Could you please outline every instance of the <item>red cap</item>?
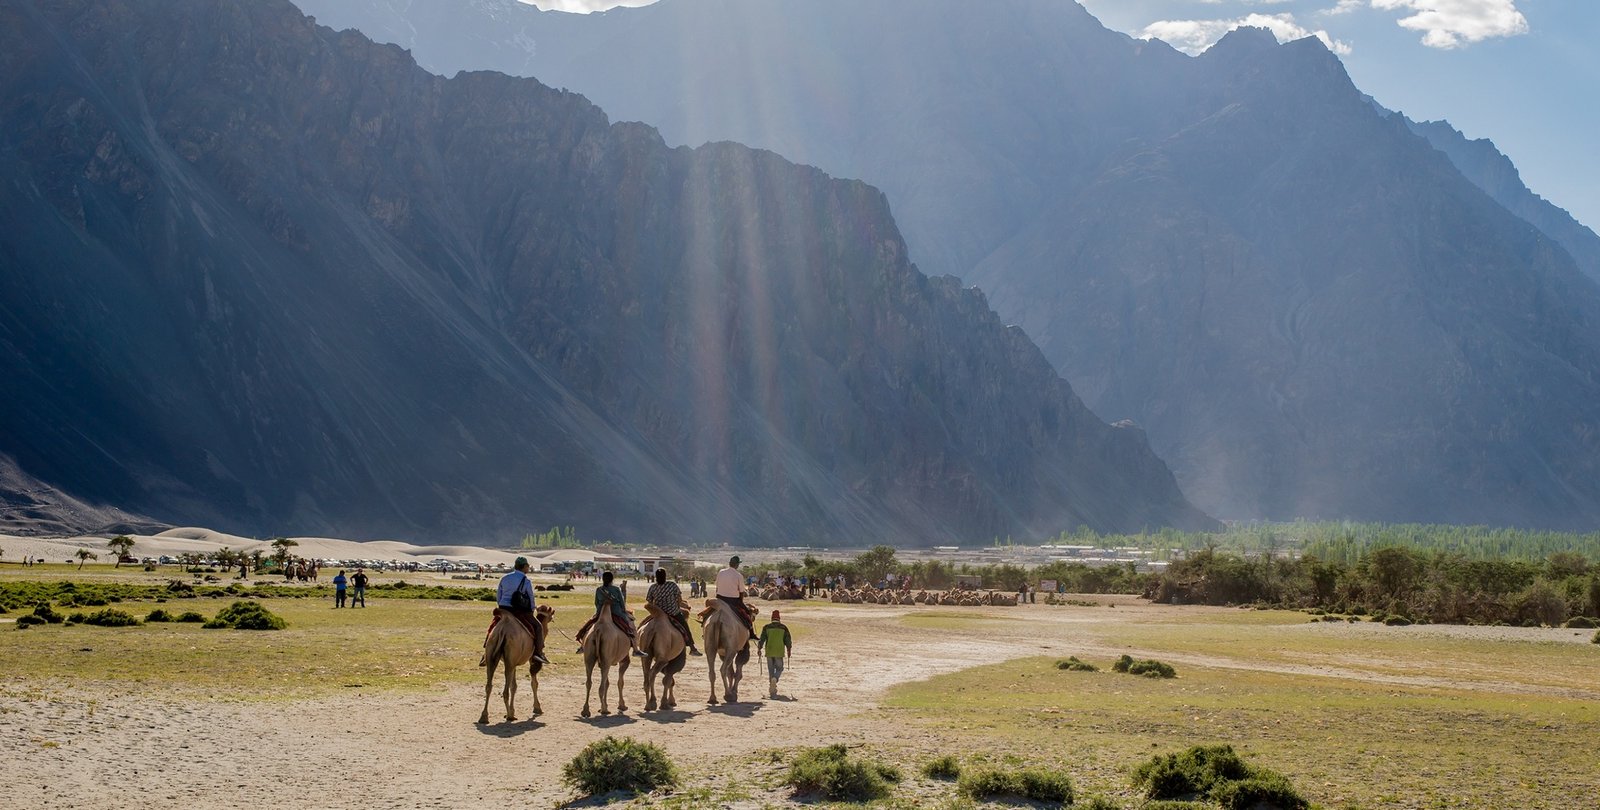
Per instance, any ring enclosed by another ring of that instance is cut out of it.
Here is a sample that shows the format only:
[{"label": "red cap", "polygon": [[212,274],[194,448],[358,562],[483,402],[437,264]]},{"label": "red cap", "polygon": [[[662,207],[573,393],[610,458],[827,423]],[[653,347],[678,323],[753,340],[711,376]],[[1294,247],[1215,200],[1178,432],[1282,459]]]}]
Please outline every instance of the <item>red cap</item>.
[{"label": "red cap", "polygon": [[772,619],[775,621],[780,618],[780,611],[775,608],[772,612]]}]

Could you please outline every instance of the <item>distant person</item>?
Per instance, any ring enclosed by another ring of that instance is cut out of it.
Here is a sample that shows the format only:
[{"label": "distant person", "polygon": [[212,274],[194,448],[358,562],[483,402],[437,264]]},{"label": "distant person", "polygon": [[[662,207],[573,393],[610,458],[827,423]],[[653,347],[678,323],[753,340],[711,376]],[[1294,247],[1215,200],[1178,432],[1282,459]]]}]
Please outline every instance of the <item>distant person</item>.
[{"label": "distant person", "polygon": [[780,621],[781,611],[774,609],[771,615],[771,621],[762,628],[759,636],[767,663],[769,679],[769,696],[774,699],[778,697],[778,683],[783,671],[786,657],[792,655],[792,639],[788,627]]},{"label": "distant person", "polygon": [[[542,626],[538,620],[535,611],[535,596],[531,581],[527,575],[529,564],[527,558],[518,556],[514,562],[513,571],[501,578],[497,587],[497,605],[494,611],[489,631],[506,615],[512,616],[528,630],[534,639],[534,660],[542,664],[550,664],[544,654],[545,640]],[[480,660],[480,666],[487,666],[486,650],[485,657]],[[486,644],[489,635],[486,631]]]},{"label": "distant person", "polygon": [[625,577],[621,582],[619,588],[625,604],[628,587],[628,582]]},{"label": "distant person", "polygon": [[624,596],[620,588],[614,584],[615,574],[610,571],[605,571],[602,576],[602,584],[596,588],[594,599],[596,613],[580,630],[576,638],[581,650],[581,645],[597,621],[608,612],[613,623],[628,636],[633,655],[642,657],[643,653],[638,649],[634,624],[632,615],[626,610]]},{"label": "distant person", "polygon": [[362,569],[358,569],[352,578],[353,590],[353,594],[351,600],[351,608],[355,607],[358,603],[362,608],[366,607],[364,597],[365,592],[369,579]]},{"label": "distant person", "polygon": [[655,582],[647,591],[646,601],[661,610],[675,629],[683,635],[691,654],[695,656],[703,655],[696,647],[692,633],[687,622],[687,617],[682,608],[683,600],[680,587],[675,583],[668,581],[666,569],[658,568],[655,573]]},{"label": "distant person", "polygon": [[731,557],[728,566],[719,572],[716,579],[716,598],[734,608],[735,614],[749,631],[752,641],[756,634],[744,596],[745,579],[738,570],[742,560],[736,555]]},{"label": "distant person", "polygon": [[346,599],[346,591],[347,579],[344,571],[340,570],[333,580],[335,587],[336,608],[340,608],[345,607]]}]

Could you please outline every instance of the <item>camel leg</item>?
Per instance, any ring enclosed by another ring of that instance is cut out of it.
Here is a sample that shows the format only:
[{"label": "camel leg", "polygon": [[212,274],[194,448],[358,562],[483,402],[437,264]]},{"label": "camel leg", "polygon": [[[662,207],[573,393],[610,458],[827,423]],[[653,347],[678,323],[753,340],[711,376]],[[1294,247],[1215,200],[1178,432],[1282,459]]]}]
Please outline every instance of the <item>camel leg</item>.
[{"label": "camel leg", "polygon": [[593,672],[595,664],[594,660],[590,659],[586,655],[586,698],[584,706],[581,713],[581,717],[586,718],[591,717],[590,698],[592,694],[593,676]]},{"label": "camel leg", "polygon": [[718,704],[716,693],[717,671],[717,661],[720,649],[718,636],[712,626],[707,626],[704,631],[702,637],[705,650],[705,657],[708,669],[708,678],[710,690],[710,694],[707,705],[714,706]]},{"label": "camel leg", "polygon": [[626,655],[621,661],[618,667],[617,682],[618,713],[622,713],[627,711],[627,707],[624,694],[624,679],[625,673],[630,664],[630,658]]},{"label": "camel leg", "polygon": [[515,667],[508,661],[505,670],[505,685],[504,689],[505,699],[505,720],[515,722],[514,701],[517,689],[517,680],[515,674]]},{"label": "camel leg", "polygon": [[657,710],[658,704],[655,689],[655,659],[647,656],[642,663],[643,668],[644,692],[647,699],[643,711],[650,712]]},{"label": "camel leg", "polygon": [[667,709],[674,708],[676,705],[674,688],[675,684],[675,676],[671,674],[664,674],[662,682],[662,706]]},{"label": "camel leg", "polygon": [[532,716],[537,716],[542,714],[542,707],[539,700],[539,690],[538,671],[535,667],[536,663],[530,663],[530,679],[533,703]]},{"label": "camel leg", "polygon": [[486,667],[486,679],[484,703],[483,710],[478,721],[479,724],[486,724],[489,722],[488,717],[488,706],[492,695],[495,672],[498,665],[498,656],[496,655],[488,660]]},{"label": "camel leg", "polygon": [[611,667],[602,660],[599,665],[600,671],[600,682],[599,686],[600,702],[600,716],[607,716],[611,714],[609,707],[609,697],[610,671]]}]

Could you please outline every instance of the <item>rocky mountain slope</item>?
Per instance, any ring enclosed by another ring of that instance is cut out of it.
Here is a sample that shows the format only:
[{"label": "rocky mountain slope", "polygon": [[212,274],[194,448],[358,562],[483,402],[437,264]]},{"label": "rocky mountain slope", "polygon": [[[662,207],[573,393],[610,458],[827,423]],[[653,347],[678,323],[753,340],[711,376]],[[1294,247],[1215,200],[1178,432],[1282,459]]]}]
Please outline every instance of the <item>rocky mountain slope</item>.
[{"label": "rocky mountain slope", "polygon": [[648,126],[614,123],[582,97],[529,80],[482,72],[445,79],[420,70],[401,49],[320,27],[280,0],[62,0],[0,3],[0,232],[0,450],[30,477],[89,502],[245,534],[304,533],[490,541],[561,523],[592,537],[758,543],[917,542],[1047,534],[1081,523],[1105,530],[1208,525],[1137,431],[1097,420],[1019,330],[1005,328],[979,293],[917,272],[879,191],[731,143],[673,150]]},{"label": "rocky mountain slope", "polygon": [[1584,236],[1494,190],[1495,182],[1447,144],[1448,156],[1365,102],[1336,59],[1313,40],[1280,45],[1266,31],[1239,31],[1198,59],[1107,30],[1077,4],[1052,0],[978,4],[956,0],[675,0],[588,16],[547,13],[507,0],[484,0],[469,9],[443,0],[299,0],[328,24],[358,26],[404,44],[436,70],[485,67],[531,74],[582,91],[619,116],[659,124],[670,143],[734,138],[883,187],[920,265],[978,282],[1006,320],[1022,325],[1098,415],[1140,423],[1196,503],[1222,517],[1468,522],[1590,528],[1600,523],[1600,307],[1594,282],[1580,275]]}]

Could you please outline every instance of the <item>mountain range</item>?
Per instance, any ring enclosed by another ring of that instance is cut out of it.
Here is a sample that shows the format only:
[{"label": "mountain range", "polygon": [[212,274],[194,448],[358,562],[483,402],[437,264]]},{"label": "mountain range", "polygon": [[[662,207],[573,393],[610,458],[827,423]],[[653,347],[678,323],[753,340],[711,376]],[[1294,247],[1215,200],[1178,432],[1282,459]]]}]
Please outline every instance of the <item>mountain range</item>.
[{"label": "mountain range", "polygon": [[1021,325],[1096,414],[1141,425],[1197,505],[1224,518],[1339,518],[1590,528],[1600,523],[1600,293],[1593,233],[1527,189],[1492,144],[1378,109],[1354,86],[1337,57],[1312,38],[1282,45],[1264,29],[1238,29],[1199,57],[1108,30],[1076,3],[1054,0],[980,4],[955,0],[674,0],[587,16],[547,12],[510,0],[299,0],[320,21],[402,44],[434,71],[495,69],[578,90],[620,118],[649,121],[673,144],[739,141],[884,188],[919,266],[977,283],[1008,322]]},{"label": "mountain range", "polygon": [[1047,535],[1082,525],[1105,531],[1216,525],[1187,501],[1138,428],[1098,420],[1021,331],[1003,324],[980,292],[916,269],[881,191],[735,143],[670,148],[651,126],[614,122],[581,95],[498,73],[428,74],[402,49],[317,25],[283,0],[17,0],[0,9],[0,287],[0,464],[7,502],[37,527],[92,529],[85,521],[142,517],[250,533],[510,539],[550,525],[575,525],[585,537],[753,543],[930,542]]}]

